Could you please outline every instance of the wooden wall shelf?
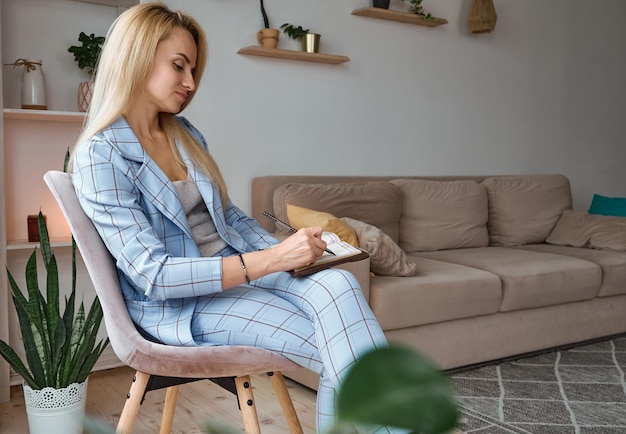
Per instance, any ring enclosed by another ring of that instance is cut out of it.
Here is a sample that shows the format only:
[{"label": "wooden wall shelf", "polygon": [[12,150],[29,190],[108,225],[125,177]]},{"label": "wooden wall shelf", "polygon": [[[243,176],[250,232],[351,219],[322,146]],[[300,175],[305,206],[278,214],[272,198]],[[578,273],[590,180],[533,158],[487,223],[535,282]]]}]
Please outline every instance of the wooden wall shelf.
[{"label": "wooden wall shelf", "polygon": [[41,121],[68,122],[76,122],[81,123],[84,121],[86,114],[81,112],[54,111],[52,110],[37,110],[15,109],[11,109],[5,108],[3,111],[3,115],[4,119],[38,120]]},{"label": "wooden wall shelf", "polygon": [[427,20],[416,14],[392,10],[370,7],[366,7],[364,8],[356,9],[352,11],[352,15],[362,16],[372,18],[394,21],[430,27],[434,27],[448,23],[447,19],[435,17]]},{"label": "wooden wall shelf", "polygon": [[271,48],[267,48],[259,46],[250,46],[239,49],[238,54],[278,58],[283,59],[303,61],[332,64],[338,64],[350,61],[349,57],[346,56],[304,52],[305,51],[290,50]]}]

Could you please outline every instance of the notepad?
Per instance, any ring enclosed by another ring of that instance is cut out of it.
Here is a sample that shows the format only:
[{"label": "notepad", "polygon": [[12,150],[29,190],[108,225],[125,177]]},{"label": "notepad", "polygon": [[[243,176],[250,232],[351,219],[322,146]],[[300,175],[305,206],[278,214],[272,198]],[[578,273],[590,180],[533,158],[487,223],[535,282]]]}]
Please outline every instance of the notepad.
[{"label": "notepad", "polygon": [[313,263],[307,266],[295,269],[290,272],[292,276],[306,276],[325,269],[344,263],[358,261],[369,257],[369,253],[363,250],[353,246],[341,240],[335,233],[329,232],[323,232],[321,238],[327,243],[327,247],[336,255],[332,255],[326,252]]}]

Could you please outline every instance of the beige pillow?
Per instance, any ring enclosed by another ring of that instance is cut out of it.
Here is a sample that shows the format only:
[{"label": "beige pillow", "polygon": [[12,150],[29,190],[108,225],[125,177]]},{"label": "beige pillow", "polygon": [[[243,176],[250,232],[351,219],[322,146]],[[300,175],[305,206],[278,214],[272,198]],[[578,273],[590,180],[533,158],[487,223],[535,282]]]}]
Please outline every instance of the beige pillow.
[{"label": "beige pillow", "polygon": [[[359,183],[309,184],[291,183],[285,184],[275,190],[273,197],[274,215],[281,220],[287,220],[287,204],[295,205],[318,211],[326,212],[338,217],[348,217],[368,223],[379,228],[397,242],[401,204],[401,193],[398,187],[390,183],[384,182],[363,182]],[[287,232],[278,225],[275,230],[280,233]]]},{"label": "beige pillow", "polygon": [[488,246],[488,236],[486,224],[488,215],[488,206],[486,190],[484,186],[472,180],[446,181],[407,179],[397,179],[390,182],[400,187],[402,194],[402,211],[400,223],[399,246],[407,253],[458,248],[483,247]]},{"label": "beige pillow", "polygon": [[557,224],[545,241],[550,244],[577,247],[590,247],[598,249],[618,251],[626,251],[626,218],[590,214],[580,211],[565,210]]},{"label": "beige pillow", "polygon": [[360,248],[366,250],[370,255],[370,270],[375,274],[389,276],[415,276],[416,272],[416,264],[408,261],[405,254],[395,242],[386,234],[376,227],[354,219],[348,218],[341,218],[341,220],[353,228],[357,235]]},{"label": "beige pillow", "polygon": [[320,226],[325,231],[332,232],[338,235],[340,239],[356,247],[359,247],[358,238],[353,228],[344,222],[329,213],[321,212],[288,204],[287,209],[288,218],[290,225],[296,229],[300,229],[305,227]]},{"label": "beige pillow", "polygon": [[553,229],[564,210],[571,209],[572,201],[569,180],[564,175],[530,175],[508,176],[488,178],[482,182],[487,188],[489,203],[489,219],[487,224],[489,232],[490,244],[498,246],[507,246],[540,243],[544,242]]}]

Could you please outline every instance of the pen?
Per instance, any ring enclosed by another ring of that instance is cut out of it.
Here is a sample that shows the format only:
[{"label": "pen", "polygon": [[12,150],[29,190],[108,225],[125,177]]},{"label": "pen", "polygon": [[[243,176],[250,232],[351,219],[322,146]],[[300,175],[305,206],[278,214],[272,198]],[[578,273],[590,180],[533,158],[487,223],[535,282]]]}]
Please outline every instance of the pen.
[{"label": "pen", "polygon": [[[293,232],[298,232],[296,231],[298,230],[291,226],[287,223],[281,220],[269,213],[265,211],[264,210],[263,215],[269,218],[278,224],[288,229]],[[324,250],[328,253],[333,255],[336,256],[336,254],[326,247]]]}]

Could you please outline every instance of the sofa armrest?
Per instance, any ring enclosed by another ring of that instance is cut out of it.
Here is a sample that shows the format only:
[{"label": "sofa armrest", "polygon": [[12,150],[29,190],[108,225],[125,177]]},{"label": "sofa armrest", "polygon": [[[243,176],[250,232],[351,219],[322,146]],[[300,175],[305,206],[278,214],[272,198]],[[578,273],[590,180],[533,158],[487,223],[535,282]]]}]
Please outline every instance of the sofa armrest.
[{"label": "sofa armrest", "polygon": [[[359,261],[343,263],[335,267],[336,268],[345,270],[350,272],[354,275],[358,282],[364,295],[369,305],[370,289],[370,257]],[[273,233],[272,236],[281,241],[290,235]]]}]

